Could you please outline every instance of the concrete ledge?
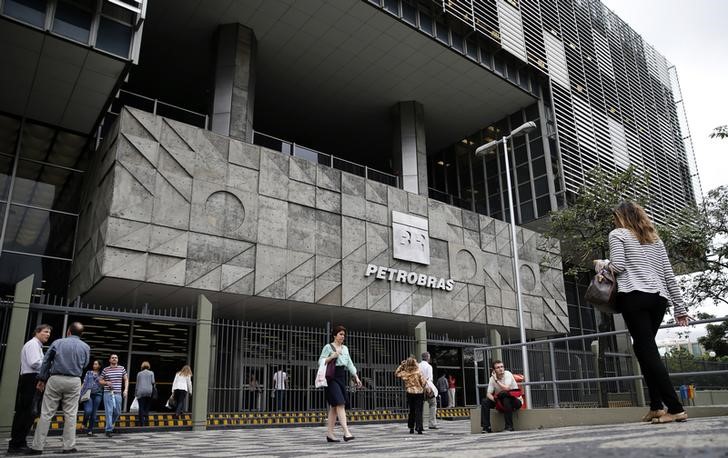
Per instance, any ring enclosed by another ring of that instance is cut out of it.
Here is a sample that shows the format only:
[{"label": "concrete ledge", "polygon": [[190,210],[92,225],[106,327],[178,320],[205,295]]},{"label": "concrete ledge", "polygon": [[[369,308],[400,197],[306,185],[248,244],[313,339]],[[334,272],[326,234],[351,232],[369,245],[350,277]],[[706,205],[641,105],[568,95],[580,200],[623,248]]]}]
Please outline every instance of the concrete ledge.
[{"label": "concrete ledge", "polygon": [[[521,410],[514,414],[514,429],[519,430],[527,430],[573,426],[585,426],[611,424],[632,423],[638,422],[647,411],[649,407],[627,407],[619,408],[535,409]],[[724,416],[728,416],[728,405],[724,406],[704,406],[686,407],[689,418]],[[480,407],[471,408],[470,423],[471,433],[481,433],[480,423],[481,413]],[[491,413],[491,424],[493,431],[502,431],[504,427],[504,416],[492,408]]]}]

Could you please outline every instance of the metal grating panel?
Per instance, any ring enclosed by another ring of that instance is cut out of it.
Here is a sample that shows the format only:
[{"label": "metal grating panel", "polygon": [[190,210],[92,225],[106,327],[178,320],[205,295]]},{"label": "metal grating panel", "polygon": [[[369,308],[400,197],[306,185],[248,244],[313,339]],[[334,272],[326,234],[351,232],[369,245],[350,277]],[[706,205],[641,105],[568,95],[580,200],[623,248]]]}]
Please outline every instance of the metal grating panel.
[{"label": "metal grating panel", "polygon": [[570,87],[565,53],[563,43],[556,37],[549,32],[544,31],[544,38],[548,67],[548,72],[553,81],[566,89]]},{"label": "metal grating panel", "polygon": [[527,58],[523,24],[520,11],[504,0],[497,0],[497,7],[501,38],[501,43],[504,49],[508,51],[525,62],[528,62]]}]

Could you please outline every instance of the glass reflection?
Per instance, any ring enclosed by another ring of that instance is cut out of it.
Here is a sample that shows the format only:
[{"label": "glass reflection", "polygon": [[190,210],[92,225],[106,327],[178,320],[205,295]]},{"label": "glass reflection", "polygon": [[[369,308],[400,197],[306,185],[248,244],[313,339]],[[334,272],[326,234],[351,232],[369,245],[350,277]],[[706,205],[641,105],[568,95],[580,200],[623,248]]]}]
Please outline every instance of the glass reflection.
[{"label": "glass reflection", "polygon": [[75,231],[76,217],[43,210],[34,209],[11,204],[8,218],[3,246],[3,250],[6,250],[65,258],[72,258],[73,236]]},{"label": "glass reflection", "polygon": [[77,212],[80,198],[80,191],[82,179],[81,173],[25,160],[19,161],[12,201],[16,203],[21,203],[49,209],[53,209],[70,212]]},{"label": "glass reflection", "polygon": [[70,262],[20,254],[1,252],[0,257],[0,298],[4,299],[14,295],[15,285],[29,275],[34,275],[33,294],[40,294],[61,296],[65,295],[68,281],[68,274],[70,270]]}]

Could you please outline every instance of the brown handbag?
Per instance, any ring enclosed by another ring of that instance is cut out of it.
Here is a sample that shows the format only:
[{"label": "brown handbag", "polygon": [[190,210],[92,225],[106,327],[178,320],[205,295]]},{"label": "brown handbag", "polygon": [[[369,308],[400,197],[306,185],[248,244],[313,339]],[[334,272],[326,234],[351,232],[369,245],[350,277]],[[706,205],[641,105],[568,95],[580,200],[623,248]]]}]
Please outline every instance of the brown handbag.
[{"label": "brown handbag", "polygon": [[596,310],[608,314],[612,314],[619,313],[616,308],[616,302],[617,286],[616,277],[611,266],[608,265],[595,275],[592,279],[585,293],[585,300],[593,305]]}]

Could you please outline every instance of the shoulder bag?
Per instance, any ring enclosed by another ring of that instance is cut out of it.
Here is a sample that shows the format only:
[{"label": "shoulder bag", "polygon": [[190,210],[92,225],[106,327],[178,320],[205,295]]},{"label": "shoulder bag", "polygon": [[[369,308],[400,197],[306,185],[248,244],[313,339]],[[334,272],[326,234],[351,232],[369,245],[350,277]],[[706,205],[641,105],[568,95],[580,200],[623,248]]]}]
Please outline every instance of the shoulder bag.
[{"label": "shoulder bag", "polygon": [[593,305],[594,308],[603,313],[610,314],[618,313],[616,306],[617,282],[612,266],[608,265],[592,278],[585,294],[585,300]]}]

